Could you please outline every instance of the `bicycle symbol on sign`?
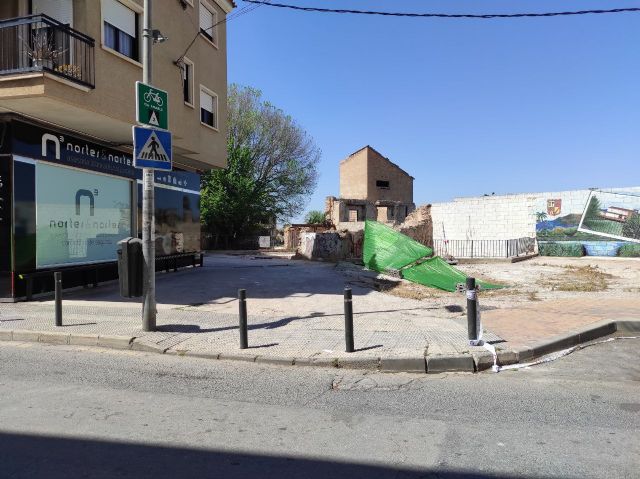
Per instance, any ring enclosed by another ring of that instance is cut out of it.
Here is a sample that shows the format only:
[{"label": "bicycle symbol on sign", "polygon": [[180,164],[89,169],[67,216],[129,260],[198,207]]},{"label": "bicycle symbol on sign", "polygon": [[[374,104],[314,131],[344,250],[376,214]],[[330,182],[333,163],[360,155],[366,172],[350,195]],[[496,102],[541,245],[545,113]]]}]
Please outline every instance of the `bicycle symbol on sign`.
[{"label": "bicycle symbol on sign", "polygon": [[148,91],[144,93],[144,98],[145,102],[149,103],[153,102],[154,103],[159,107],[163,107],[163,101],[159,93],[155,91]]}]

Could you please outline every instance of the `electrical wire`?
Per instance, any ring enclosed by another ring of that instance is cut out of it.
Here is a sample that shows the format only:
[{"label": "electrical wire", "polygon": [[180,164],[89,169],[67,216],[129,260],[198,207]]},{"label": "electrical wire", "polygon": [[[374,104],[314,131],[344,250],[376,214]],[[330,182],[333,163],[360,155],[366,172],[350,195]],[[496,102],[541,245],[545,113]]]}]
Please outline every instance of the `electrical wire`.
[{"label": "electrical wire", "polygon": [[[211,30],[222,23],[226,23],[241,16],[251,12],[262,6],[264,4],[268,4],[268,2],[264,2],[257,5],[247,5],[236,11],[228,15],[226,15],[224,19],[217,22],[210,27],[204,30],[206,31]],[[196,34],[185,50],[178,58],[174,63],[177,65],[182,61],[198,38],[201,32],[198,24]]]},{"label": "electrical wire", "polygon": [[634,12],[640,12],[640,7],[632,8],[601,9],[589,10],[534,13],[494,14],[456,14],[434,13],[389,12],[345,9],[338,9],[315,7],[306,7],[297,5],[274,3],[263,0],[243,0],[247,3],[250,3],[307,12],[346,14],[375,15],[397,17],[430,18],[469,19],[489,19],[522,18],[547,17],[566,16]]}]

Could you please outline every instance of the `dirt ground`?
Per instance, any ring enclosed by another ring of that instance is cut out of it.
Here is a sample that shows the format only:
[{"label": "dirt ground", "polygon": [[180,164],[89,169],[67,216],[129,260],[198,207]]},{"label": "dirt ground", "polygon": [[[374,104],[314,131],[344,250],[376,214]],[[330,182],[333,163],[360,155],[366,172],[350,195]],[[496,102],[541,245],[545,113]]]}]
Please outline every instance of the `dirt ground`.
[{"label": "dirt ground", "polygon": [[[484,306],[501,308],[539,301],[582,297],[625,298],[637,298],[640,302],[640,259],[585,257],[579,258],[538,257],[517,263],[489,261],[458,264],[457,268],[471,276],[491,282],[506,285],[505,289],[480,292],[481,301]],[[459,296],[460,301],[453,302],[463,304],[461,294],[447,292],[414,284],[404,280],[399,283],[390,279],[379,283],[374,287],[388,294],[418,300],[441,303],[444,307]]]}]

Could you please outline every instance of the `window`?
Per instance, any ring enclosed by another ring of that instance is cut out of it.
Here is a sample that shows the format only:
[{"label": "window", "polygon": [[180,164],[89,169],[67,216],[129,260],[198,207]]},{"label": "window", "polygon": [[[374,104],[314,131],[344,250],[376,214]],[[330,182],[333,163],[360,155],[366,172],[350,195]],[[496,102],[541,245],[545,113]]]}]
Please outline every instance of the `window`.
[{"label": "window", "polygon": [[216,29],[215,27],[216,23],[217,15],[214,8],[205,2],[201,1],[200,3],[199,18],[200,29],[200,33],[204,36],[210,41],[215,44],[217,43],[216,34]]},{"label": "window", "polygon": [[193,67],[194,67],[193,62],[184,57],[183,61],[184,63],[182,71],[183,87],[183,99],[186,104],[192,107],[194,103],[193,94],[193,82],[194,78]]},{"label": "window", "polygon": [[200,93],[200,107],[201,123],[216,129],[218,128],[218,117],[217,113],[218,107],[218,98],[216,94],[206,88],[201,86]]},{"label": "window", "polygon": [[138,32],[138,14],[118,1],[114,0],[103,0],[104,40],[104,45],[109,48],[136,61],[139,61]]},{"label": "window", "polygon": [[389,181],[377,180],[376,183],[376,187],[381,188],[387,189],[390,187],[390,183]]},{"label": "window", "polygon": [[73,26],[73,0],[32,0],[31,5],[31,10],[32,14],[45,14],[66,25]]}]

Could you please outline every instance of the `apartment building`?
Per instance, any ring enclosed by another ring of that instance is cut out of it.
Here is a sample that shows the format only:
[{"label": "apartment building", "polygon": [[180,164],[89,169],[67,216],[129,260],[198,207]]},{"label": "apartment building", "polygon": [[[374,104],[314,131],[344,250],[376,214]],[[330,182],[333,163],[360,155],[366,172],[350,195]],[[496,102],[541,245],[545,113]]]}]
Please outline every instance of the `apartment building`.
[{"label": "apartment building", "polygon": [[[132,166],[132,127],[135,123],[135,82],[142,80],[142,26],[143,0],[3,0],[0,4],[0,299],[13,300],[27,296],[27,277],[33,294],[51,289],[53,271],[61,270],[68,286],[114,278],[117,242],[125,237],[140,235],[141,173]],[[168,92],[169,129],[173,136],[173,172],[156,172],[156,249],[159,256],[200,250],[199,190],[200,172],[226,166],[226,108],[227,73],[225,16],[235,7],[231,0],[153,0],[152,24],[161,34],[153,49],[153,85]]]},{"label": "apartment building", "polygon": [[396,164],[392,162],[372,147],[367,145],[340,162],[340,198],[328,197],[326,201],[326,211],[327,219],[334,225],[340,229],[358,230],[363,228],[365,220],[369,219],[391,224],[398,224],[403,222],[407,215],[415,209],[413,201],[413,182],[414,178]]}]

